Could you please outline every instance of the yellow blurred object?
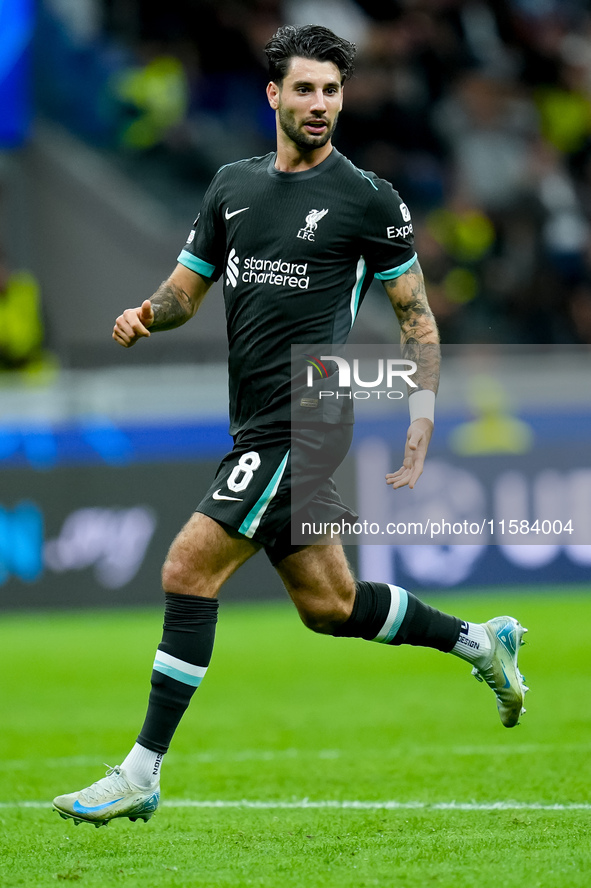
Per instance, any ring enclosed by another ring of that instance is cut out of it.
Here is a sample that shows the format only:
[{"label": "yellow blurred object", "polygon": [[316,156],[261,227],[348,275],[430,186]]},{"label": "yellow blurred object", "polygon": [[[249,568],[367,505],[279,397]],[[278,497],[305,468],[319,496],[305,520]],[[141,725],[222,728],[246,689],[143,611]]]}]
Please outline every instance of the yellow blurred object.
[{"label": "yellow blurred object", "polygon": [[495,229],[489,218],[479,210],[453,211],[449,209],[440,208],[430,213],[427,219],[427,226],[430,232],[437,242],[441,244],[452,257],[463,262],[479,261],[490,249],[495,242]]},{"label": "yellow blurred object", "polygon": [[446,276],[443,283],[445,295],[450,302],[456,304],[463,304],[472,301],[476,296],[478,292],[478,282],[476,277],[472,272],[467,269],[458,267],[451,270]]},{"label": "yellow blurred object", "polygon": [[38,351],[42,343],[44,331],[41,315],[39,284],[29,271],[18,271],[8,275],[4,289],[0,293],[0,365],[18,365],[27,360]]},{"label": "yellow blurred object", "polygon": [[178,59],[172,56],[159,56],[143,67],[128,69],[117,78],[115,85],[115,92],[118,98],[137,110],[139,116],[127,126],[122,137],[123,142],[129,147],[137,149],[149,148],[158,143],[167,130],[183,121],[187,114],[189,106],[189,87],[184,67]]},{"label": "yellow blurred object", "polygon": [[517,454],[530,452],[533,445],[533,432],[528,424],[510,414],[507,396],[499,381],[489,376],[477,375],[470,382],[467,396],[472,412],[477,416],[475,420],[460,424],[450,433],[449,444],[453,452],[466,456],[490,454],[513,453]]},{"label": "yellow blurred object", "polygon": [[588,95],[581,92],[569,91],[555,87],[547,87],[536,90],[535,101],[540,113],[542,134],[558,150],[565,153],[571,153],[583,147],[587,138],[591,133],[591,101]]}]

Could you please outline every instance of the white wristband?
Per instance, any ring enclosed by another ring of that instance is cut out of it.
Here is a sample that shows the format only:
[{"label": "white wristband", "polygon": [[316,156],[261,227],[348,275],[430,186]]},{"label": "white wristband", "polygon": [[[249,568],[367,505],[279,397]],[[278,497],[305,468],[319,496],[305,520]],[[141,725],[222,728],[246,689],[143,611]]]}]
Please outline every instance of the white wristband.
[{"label": "white wristband", "polygon": [[417,392],[413,392],[408,399],[410,418],[411,423],[420,418],[427,418],[434,424],[435,397],[435,393],[429,389],[424,389]]}]

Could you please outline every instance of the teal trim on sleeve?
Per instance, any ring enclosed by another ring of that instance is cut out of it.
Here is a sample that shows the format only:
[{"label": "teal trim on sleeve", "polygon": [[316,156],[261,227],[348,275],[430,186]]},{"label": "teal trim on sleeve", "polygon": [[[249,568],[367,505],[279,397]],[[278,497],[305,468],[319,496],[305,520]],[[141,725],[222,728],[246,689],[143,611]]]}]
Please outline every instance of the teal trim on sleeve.
[{"label": "teal trim on sleeve", "polygon": [[391,280],[400,276],[410,268],[418,258],[416,252],[413,257],[405,263],[399,266],[380,273],[376,273],[374,277],[379,280]]},{"label": "teal trim on sleeve", "polygon": [[362,256],[358,262],[356,282],[352,291],[351,306],[351,327],[353,326],[358,312],[360,296],[366,274],[367,266]]},{"label": "teal trim on sleeve", "polygon": [[176,260],[193,271],[210,278],[214,275],[216,270],[214,266],[195,256],[188,251],[183,249]]},{"label": "teal trim on sleeve", "polygon": [[364,171],[360,169],[358,171],[360,172],[361,176],[369,182],[376,191],[379,191],[378,187],[372,179],[367,175],[365,171]]}]

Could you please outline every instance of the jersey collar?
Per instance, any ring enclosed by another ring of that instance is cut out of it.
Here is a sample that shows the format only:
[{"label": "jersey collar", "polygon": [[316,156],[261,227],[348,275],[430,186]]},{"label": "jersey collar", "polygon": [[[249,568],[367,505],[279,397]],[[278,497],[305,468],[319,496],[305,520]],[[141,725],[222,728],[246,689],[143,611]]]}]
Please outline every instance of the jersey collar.
[{"label": "jersey collar", "polygon": [[276,152],[271,154],[269,164],[267,168],[268,174],[279,181],[290,182],[301,182],[313,178],[330,169],[336,164],[341,156],[339,152],[333,147],[332,151],[329,155],[323,162],[308,170],[297,172],[286,172],[280,171],[275,168]]}]

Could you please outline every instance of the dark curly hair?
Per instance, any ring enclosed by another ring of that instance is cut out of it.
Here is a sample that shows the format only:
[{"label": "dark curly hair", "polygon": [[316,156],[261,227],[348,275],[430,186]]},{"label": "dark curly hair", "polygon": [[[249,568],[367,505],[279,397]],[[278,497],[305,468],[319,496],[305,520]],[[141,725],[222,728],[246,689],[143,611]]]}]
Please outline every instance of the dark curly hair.
[{"label": "dark curly hair", "polygon": [[287,72],[291,58],[296,57],[333,62],[341,73],[341,84],[351,77],[354,69],[353,61],[356,53],[356,45],[337,36],[328,28],[318,25],[280,27],[264,48],[268,61],[270,79],[277,84],[281,84]]}]

